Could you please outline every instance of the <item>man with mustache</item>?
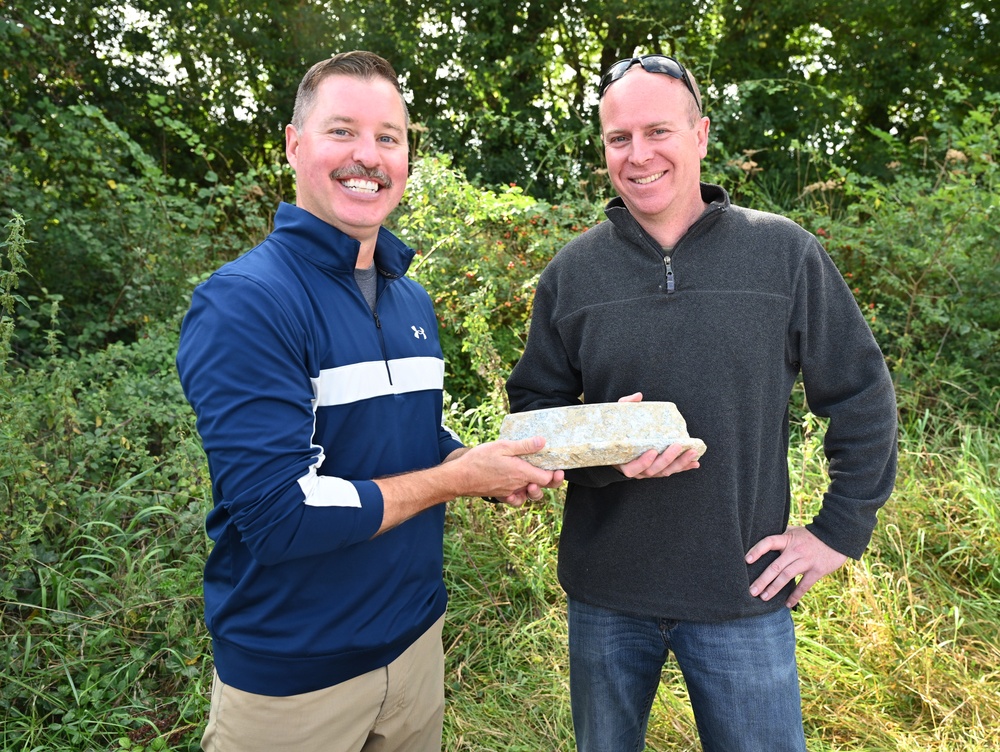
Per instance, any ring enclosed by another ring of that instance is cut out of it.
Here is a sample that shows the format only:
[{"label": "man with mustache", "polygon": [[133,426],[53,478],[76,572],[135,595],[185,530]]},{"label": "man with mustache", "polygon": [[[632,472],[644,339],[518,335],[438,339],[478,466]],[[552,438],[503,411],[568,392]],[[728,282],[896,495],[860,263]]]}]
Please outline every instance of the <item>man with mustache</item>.
[{"label": "man with mustache", "polygon": [[205,567],[204,596],[216,672],[209,719],[202,743],[207,752],[440,750],[444,699],[441,632],[447,597],[442,579],[443,503],[458,496],[495,497],[515,507],[562,482],[562,472],[538,470],[520,457],[543,446],[542,438],[466,447],[442,425],[443,360],[430,296],[404,274],[414,253],[381,225],[401,199],[408,175],[407,112],[396,75],[388,62],[369,52],[341,53],[310,68],[300,84],[286,138],[286,155],[296,174],[296,203],[279,205],[272,232],[260,245],[218,270],[196,289],[182,328],[177,365],[208,459],[214,502],[206,527],[215,544]]}]

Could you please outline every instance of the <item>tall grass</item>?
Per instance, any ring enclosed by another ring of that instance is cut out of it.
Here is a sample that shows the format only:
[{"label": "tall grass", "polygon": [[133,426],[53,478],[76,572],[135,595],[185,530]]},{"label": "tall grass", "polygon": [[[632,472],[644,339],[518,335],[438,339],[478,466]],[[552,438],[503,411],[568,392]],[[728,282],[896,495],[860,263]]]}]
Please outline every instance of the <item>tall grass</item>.
[{"label": "tall grass", "polygon": [[[1000,696],[997,691],[1000,654],[995,627],[1000,610],[1000,529],[996,525],[998,512],[997,475],[1000,446],[978,428],[958,426],[933,435],[919,423],[902,431],[899,481],[895,495],[883,512],[868,555],[813,588],[799,621],[805,714],[818,750],[995,750],[1000,729]],[[815,473],[817,482],[798,488],[799,493],[815,493],[822,479]]]}]

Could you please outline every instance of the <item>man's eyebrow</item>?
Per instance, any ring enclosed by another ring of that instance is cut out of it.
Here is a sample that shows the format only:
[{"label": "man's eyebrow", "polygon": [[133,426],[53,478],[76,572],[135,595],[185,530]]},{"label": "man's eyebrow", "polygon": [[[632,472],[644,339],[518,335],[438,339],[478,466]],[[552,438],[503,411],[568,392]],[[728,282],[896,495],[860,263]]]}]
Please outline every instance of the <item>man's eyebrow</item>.
[{"label": "man's eyebrow", "polygon": [[[328,128],[340,124],[346,124],[351,125],[357,123],[357,119],[349,116],[334,114],[325,119],[322,123],[323,128]],[[391,121],[385,121],[381,123],[381,128],[401,134],[405,132],[402,126]]]},{"label": "man's eyebrow", "polygon": [[641,124],[638,128],[634,129],[629,127],[610,128],[603,131],[604,135],[615,133],[627,133],[633,130],[647,130],[656,128],[681,129],[685,126],[679,124],[671,119],[663,119],[661,120]]},{"label": "man's eyebrow", "polygon": [[383,128],[400,134],[405,134],[405,129],[398,124],[390,121],[386,121],[382,123]]}]

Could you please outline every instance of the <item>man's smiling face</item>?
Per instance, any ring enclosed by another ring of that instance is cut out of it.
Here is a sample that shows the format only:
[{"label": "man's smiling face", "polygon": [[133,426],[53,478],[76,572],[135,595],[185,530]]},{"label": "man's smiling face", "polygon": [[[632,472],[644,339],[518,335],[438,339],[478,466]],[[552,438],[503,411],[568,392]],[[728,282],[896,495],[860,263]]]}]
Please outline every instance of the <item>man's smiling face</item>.
[{"label": "man's smiling face", "polygon": [[646,229],[700,213],[700,162],[707,152],[708,120],[699,116],[692,95],[682,82],[666,75],[648,72],[637,66],[608,87],[601,102],[601,121],[606,160],[612,183],[633,215]]},{"label": "man's smiling face", "polygon": [[373,240],[385,219],[401,201],[408,173],[408,152],[405,109],[399,93],[390,82],[377,78],[369,80],[338,74],[323,79],[316,92],[314,103],[298,130],[290,124],[286,129],[286,155],[296,174],[296,204],[359,241]]}]

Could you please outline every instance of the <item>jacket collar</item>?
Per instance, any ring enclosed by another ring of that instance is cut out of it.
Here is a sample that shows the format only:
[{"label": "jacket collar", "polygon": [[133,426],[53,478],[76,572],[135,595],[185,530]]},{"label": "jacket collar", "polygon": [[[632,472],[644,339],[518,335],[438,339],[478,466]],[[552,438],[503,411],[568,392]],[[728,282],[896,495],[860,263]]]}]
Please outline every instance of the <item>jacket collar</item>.
[{"label": "jacket collar", "polygon": [[[360,249],[360,243],[346,234],[307,211],[290,203],[280,202],[274,218],[274,228],[270,237],[294,252],[307,258],[317,265],[339,272],[353,274]],[[392,277],[399,277],[405,274],[411,262],[415,252],[387,229],[380,227],[374,257],[376,267],[382,274]]]},{"label": "jacket collar", "polygon": [[[619,232],[632,242],[640,245],[651,244],[659,250],[659,245],[630,213],[621,197],[615,197],[606,204],[605,214]],[[701,187],[702,200],[710,205],[709,210],[694,224],[697,224],[709,214],[714,215],[727,211],[731,206],[729,194],[721,186],[702,182]]]}]

